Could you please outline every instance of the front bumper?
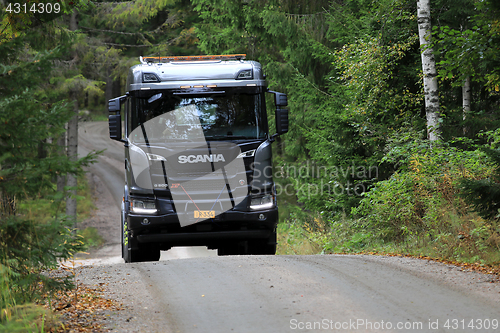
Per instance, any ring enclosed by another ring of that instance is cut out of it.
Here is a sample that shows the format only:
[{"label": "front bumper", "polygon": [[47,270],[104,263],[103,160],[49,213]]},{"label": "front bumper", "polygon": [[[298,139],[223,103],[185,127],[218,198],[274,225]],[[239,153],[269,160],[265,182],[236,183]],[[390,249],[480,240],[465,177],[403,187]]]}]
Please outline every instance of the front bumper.
[{"label": "front bumper", "polygon": [[133,238],[139,243],[163,243],[169,246],[212,246],[222,241],[239,241],[253,239],[262,239],[269,238],[274,231],[278,222],[278,210],[276,207],[271,209],[258,211],[228,211],[213,218],[197,223],[183,227],[180,226],[177,213],[173,213],[161,215],[139,215],[130,213],[127,217],[127,224],[130,235]]}]

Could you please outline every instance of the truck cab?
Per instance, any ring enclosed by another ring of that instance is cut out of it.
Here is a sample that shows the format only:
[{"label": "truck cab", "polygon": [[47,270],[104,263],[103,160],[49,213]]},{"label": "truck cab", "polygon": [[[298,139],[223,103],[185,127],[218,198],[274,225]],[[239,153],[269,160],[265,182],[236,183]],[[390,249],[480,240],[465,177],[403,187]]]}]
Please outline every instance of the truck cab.
[{"label": "truck cab", "polygon": [[[127,78],[126,95],[111,99],[108,104],[110,138],[124,143],[126,173],[121,211],[122,256],[126,262],[159,261],[161,251],[176,246],[206,246],[210,249],[217,249],[219,255],[254,254],[276,254],[276,228],[278,221],[278,209],[276,203],[276,192],[272,175],[272,143],[276,137],[288,131],[287,95],[268,90],[261,64],[244,60],[245,54],[218,56],[152,57],[140,57],[141,63],[130,68]],[[265,96],[275,96],[277,133],[269,133]]]}]

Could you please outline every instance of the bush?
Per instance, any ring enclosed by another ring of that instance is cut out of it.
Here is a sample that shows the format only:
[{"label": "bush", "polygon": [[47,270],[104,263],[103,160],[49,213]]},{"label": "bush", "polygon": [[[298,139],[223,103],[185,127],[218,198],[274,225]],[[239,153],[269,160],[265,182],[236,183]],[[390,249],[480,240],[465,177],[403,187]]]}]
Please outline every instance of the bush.
[{"label": "bush", "polygon": [[72,282],[69,277],[52,278],[42,273],[46,270],[58,267],[58,259],[67,259],[82,248],[83,244],[80,239],[70,228],[72,221],[55,219],[48,222],[43,222],[28,220],[19,217],[11,216],[0,221],[0,310],[3,314],[0,318],[0,328],[9,331],[38,331],[37,327],[43,326],[43,322],[36,321],[43,315],[43,319],[47,315],[41,308],[27,304],[39,299],[45,294],[54,292],[59,289],[72,287]]},{"label": "bush", "polygon": [[45,223],[41,223],[16,217],[10,217],[3,220],[0,224],[0,257],[1,263],[7,270],[10,283],[10,290],[15,296],[16,303],[20,304],[34,300],[43,293],[56,287],[68,286],[69,280],[62,280],[52,279],[42,274],[44,270],[57,267],[60,259],[68,259],[83,248],[83,243],[80,239],[70,228],[71,220],[53,220]]},{"label": "bush", "polygon": [[[498,251],[498,224],[484,219],[470,211],[471,206],[461,197],[462,185],[464,181],[477,181],[491,177],[496,168],[490,157],[481,149],[466,151],[453,147],[443,145],[424,149],[420,148],[412,151],[407,167],[400,170],[387,180],[380,182],[365,195],[358,207],[352,210],[353,216],[357,218],[355,231],[364,244],[391,244],[404,247],[408,250],[417,250],[443,257],[466,261],[472,260],[490,262],[499,260],[494,253]],[[370,243],[364,235],[370,235]]]}]

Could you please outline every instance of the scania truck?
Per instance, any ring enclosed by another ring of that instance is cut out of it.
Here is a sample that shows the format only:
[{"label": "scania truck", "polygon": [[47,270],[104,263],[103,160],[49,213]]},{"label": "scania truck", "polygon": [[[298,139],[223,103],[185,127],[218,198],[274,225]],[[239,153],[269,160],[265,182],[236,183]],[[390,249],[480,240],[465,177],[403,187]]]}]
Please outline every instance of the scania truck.
[{"label": "scania truck", "polygon": [[[276,251],[276,228],[278,221],[275,184],[273,180],[271,144],[276,137],[288,131],[288,115],[286,94],[268,90],[261,64],[254,61],[247,61],[244,54],[211,56],[140,57],[141,63],[130,68],[127,78],[125,95],[108,101],[110,138],[125,143],[125,180],[121,216],[122,256],[126,262],[159,261],[161,251],[177,246],[205,246],[210,249],[217,249],[219,255],[258,254],[274,255]],[[276,133],[269,133],[265,96],[274,96]]]}]

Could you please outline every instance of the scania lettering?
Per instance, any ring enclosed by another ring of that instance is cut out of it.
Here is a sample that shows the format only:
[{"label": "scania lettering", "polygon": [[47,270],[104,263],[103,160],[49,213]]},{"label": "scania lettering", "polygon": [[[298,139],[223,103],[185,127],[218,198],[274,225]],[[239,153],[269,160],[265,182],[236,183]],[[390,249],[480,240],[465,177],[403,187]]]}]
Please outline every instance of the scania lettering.
[{"label": "scania lettering", "polygon": [[180,156],[178,157],[179,163],[183,164],[184,163],[188,163],[209,162],[218,162],[220,161],[225,162],[224,156],[221,154],[217,154],[219,155],[198,155]]},{"label": "scania lettering", "polygon": [[[108,101],[110,138],[124,143],[126,173],[121,215],[122,256],[126,262],[158,261],[161,252],[176,246],[206,246],[210,249],[217,249],[219,255],[256,254],[276,254],[276,228],[278,221],[278,209],[276,203],[276,192],[272,175],[272,156],[271,145],[276,137],[288,131],[288,115],[286,94],[268,90],[262,67],[258,62],[245,60],[244,54],[216,56],[140,57],[140,64],[131,67],[127,77],[126,94]],[[273,96],[276,109],[273,116],[276,122],[276,134],[269,133],[265,96]]]}]

